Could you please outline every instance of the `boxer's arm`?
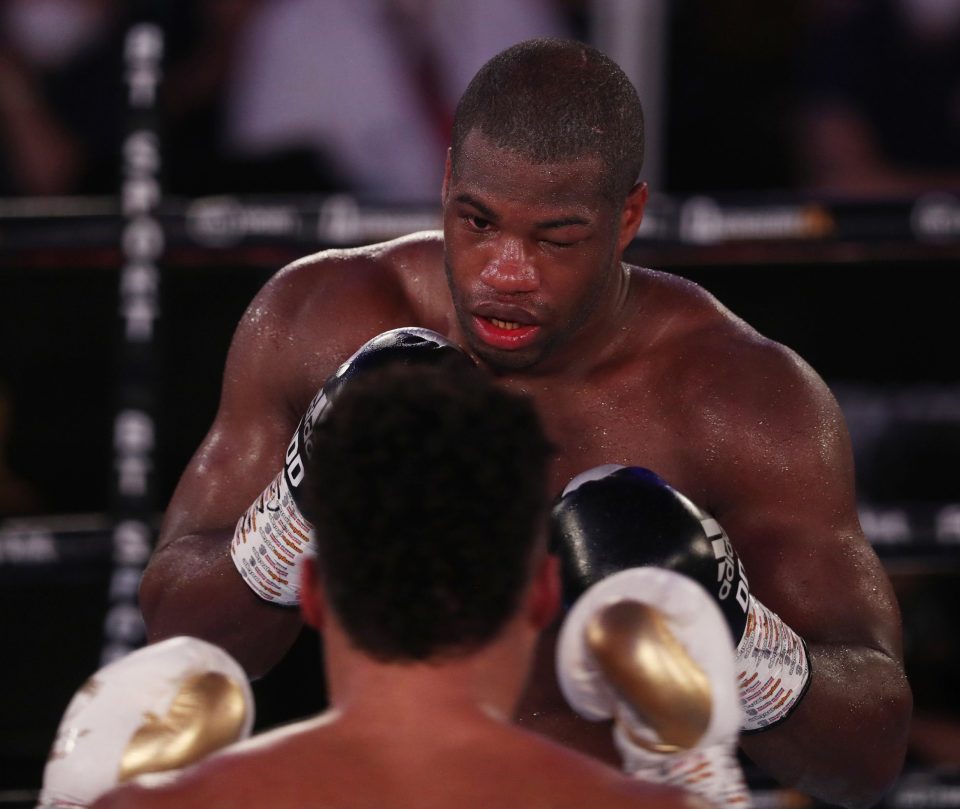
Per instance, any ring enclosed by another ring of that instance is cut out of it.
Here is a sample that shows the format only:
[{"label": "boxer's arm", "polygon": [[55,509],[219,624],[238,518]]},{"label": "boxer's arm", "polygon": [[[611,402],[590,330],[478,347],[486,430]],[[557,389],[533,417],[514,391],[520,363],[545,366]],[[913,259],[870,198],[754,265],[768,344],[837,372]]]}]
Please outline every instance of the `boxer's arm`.
[{"label": "boxer's arm", "polygon": [[302,626],[297,610],[271,604],[258,597],[240,577],[228,551],[237,520],[280,470],[288,442],[313,393],[342,360],[371,336],[410,317],[397,311],[400,298],[386,279],[363,261],[329,267],[315,261],[295,264],[272,279],[252,302],[237,329],[228,354],[219,407],[213,425],[184,472],[167,509],[158,544],[141,584],[141,603],[150,641],[187,633],[217,643],[236,657],[253,677],[262,675],[283,656]]},{"label": "boxer's arm", "polygon": [[277,448],[283,448],[296,422],[279,427],[269,423],[276,418],[268,409],[252,408],[250,397],[238,408],[222,406],[212,428],[184,472],[167,510],[158,545],[145,573],[140,590],[141,606],[151,643],[173,635],[188,634],[206,639],[228,649],[253,677],[262,675],[281,658],[299,633],[300,623],[296,610],[263,602],[240,578],[228,552],[237,518],[277,472],[282,459],[277,457]]},{"label": "boxer's arm", "polygon": [[[890,785],[902,768],[912,699],[903,669],[899,613],[889,580],[862,532],[857,515],[852,451],[840,408],[820,378],[799,359],[777,347],[760,347],[752,367],[752,394],[739,413],[718,411],[714,422],[727,425],[726,435],[712,435],[723,460],[704,484],[701,501],[725,528],[745,566],[752,593],[806,640],[812,674],[809,689],[788,719],[769,729],[743,738],[742,747],[759,765],[779,779],[829,801],[852,806],[873,804]],[[708,408],[718,399],[703,399]]]}]

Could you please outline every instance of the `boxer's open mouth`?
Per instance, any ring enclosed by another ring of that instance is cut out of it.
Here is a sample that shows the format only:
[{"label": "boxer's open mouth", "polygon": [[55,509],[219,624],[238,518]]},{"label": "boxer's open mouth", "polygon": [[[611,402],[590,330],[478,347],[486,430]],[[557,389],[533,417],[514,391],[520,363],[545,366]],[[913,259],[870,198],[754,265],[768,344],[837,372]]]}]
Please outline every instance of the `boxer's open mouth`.
[{"label": "boxer's open mouth", "polygon": [[492,347],[507,350],[515,350],[525,347],[536,337],[540,330],[540,325],[524,323],[492,317],[486,317],[475,315],[474,322],[476,331],[481,340]]}]

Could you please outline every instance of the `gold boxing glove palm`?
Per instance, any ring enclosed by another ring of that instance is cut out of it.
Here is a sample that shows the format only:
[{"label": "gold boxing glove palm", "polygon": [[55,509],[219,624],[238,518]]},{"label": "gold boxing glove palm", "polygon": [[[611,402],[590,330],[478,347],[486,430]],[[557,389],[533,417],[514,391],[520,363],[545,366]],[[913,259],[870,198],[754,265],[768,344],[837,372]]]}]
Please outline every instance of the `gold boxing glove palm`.
[{"label": "gold boxing glove palm", "polygon": [[242,667],[225,650],[196,638],[176,637],[138,650],[101,668],[80,688],[71,701],[60,724],[44,772],[39,804],[41,808],[87,806],[112,787],[142,775],[163,773],[172,774],[219,749],[249,736],[254,723],[254,706],[251,688]]},{"label": "gold boxing glove palm", "polygon": [[622,757],[624,770],[638,778],[685,787],[722,807],[748,807],[751,801],[735,753],[742,717],[737,685],[734,647],[727,624],[710,595],[692,579],[672,571],[655,568],[632,568],[608,576],[585,591],[572,607],[563,624],[557,647],[557,671],[560,688],[573,710],[589,720],[614,719],[614,740]]}]

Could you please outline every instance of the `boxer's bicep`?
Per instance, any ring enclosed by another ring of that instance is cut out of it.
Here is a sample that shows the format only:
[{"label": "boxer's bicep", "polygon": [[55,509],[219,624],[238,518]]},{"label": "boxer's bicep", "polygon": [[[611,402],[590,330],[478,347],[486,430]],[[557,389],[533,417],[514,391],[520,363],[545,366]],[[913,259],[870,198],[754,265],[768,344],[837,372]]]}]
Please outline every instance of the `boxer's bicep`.
[{"label": "boxer's bicep", "polygon": [[[301,377],[316,352],[302,336],[313,332],[300,315],[310,303],[300,272],[276,275],[254,299],[236,330],[227,357],[220,402],[212,426],[186,468],[167,507],[159,541],[140,585],[140,602],[151,642],[182,633],[209,639],[230,650],[252,675],[264,674],[284,654],[300,630],[298,612],[264,605],[238,576],[229,552],[231,537],[242,514],[277,473],[300,415],[290,401],[318,382]],[[320,345],[326,335],[315,334]]]},{"label": "boxer's bicep", "polygon": [[[257,340],[258,320],[251,316],[259,305],[270,312],[272,291],[268,288],[257,297],[236,330],[226,364],[220,403],[212,426],[184,471],[165,512],[158,543],[140,585],[140,604],[151,642],[182,633],[208,639],[230,650],[252,674],[263,674],[282,656],[300,629],[295,611],[267,614],[235,571],[228,550],[236,521],[277,470],[296,421],[283,405],[288,383],[282,376],[284,365],[270,354],[275,337],[267,330],[267,340]],[[271,331],[280,337],[280,326],[274,324]]]},{"label": "boxer's bicep", "polygon": [[210,532],[231,533],[239,517],[280,470],[288,444],[307,404],[328,375],[363,342],[378,331],[382,312],[379,288],[388,286],[377,269],[357,262],[342,267],[322,254],[290,265],[268,281],[247,308],[234,333],[225,363],[218,408],[212,425],[185,470],[168,507],[161,537],[160,547],[185,535]]},{"label": "boxer's bicep", "polygon": [[897,657],[900,652],[899,615],[890,583],[877,556],[864,538],[856,519],[840,521],[812,515],[805,503],[803,511],[791,509],[785,502],[779,500],[768,505],[754,504],[749,513],[725,515],[722,522],[741,554],[752,592],[812,644],[838,644],[873,648]]},{"label": "boxer's bicep", "polygon": [[716,515],[741,555],[752,592],[804,639],[809,659],[810,684],[794,711],[780,726],[742,740],[743,749],[758,765],[779,780],[807,792],[832,795],[831,801],[848,805],[874,805],[902,768],[912,699],[903,669],[899,612],[889,580],[859,526],[849,440],[835,401],[822,382],[792,389],[776,408],[765,410],[764,450],[740,461],[750,471],[739,475],[739,491],[725,491],[726,507]]},{"label": "boxer's bicep", "polygon": [[250,306],[237,328],[227,357],[218,408],[212,425],[184,471],[166,511],[159,548],[184,535],[212,532],[231,532],[239,516],[275,474],[282,461],[284,449],[299,418],[288,404],[294,382],[289,376],[288,361],[279,347],[290,343],[292,323],[277,315],[262,313],[271,307],[263,292]]},{"label": "boxer's bicep", "polygon": [[864,536],[858,519],[852,448],[840,408],[822,380],[803,364],[775,369],[774,386],[780,393],[763,398],[741,443],[747,449],[737,461],[735,473],[726,477],[716,516],[734,543],[744,564],[752,591],[810,643],[859,644],[898,656],[900,648],[899,616],[892,588],[880,562]]}]

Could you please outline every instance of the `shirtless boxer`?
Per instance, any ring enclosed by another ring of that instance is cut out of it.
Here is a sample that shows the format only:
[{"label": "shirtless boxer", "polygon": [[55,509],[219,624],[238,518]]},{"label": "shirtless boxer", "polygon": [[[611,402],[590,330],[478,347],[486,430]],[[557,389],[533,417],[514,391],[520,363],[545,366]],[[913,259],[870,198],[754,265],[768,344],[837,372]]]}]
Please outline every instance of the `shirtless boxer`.
[{"label": "shirtless boxer", "polygon": [[[96,808],[136,807],[300,809],[304,807],[464,807],[624,807],[709,809],[709,805],[681,790],[639,781],[510,722],[529,670],[537,635],[552,619],[560,602],[556,559],[547,555],[548,464],[551,451],[531,402],[500,390],[484,373],[463,364],[455,368],[392,368],[354,382],[312,434],[313,452],[303,502],[316,530],[317,560],[304,563],[300,605],[307,622],[322,630],[332,707],[319,717],[264,734],[205,760],[173,782],[128,785],[95,803]],[[730,699],[738,705],[732,674],[732,645],[728,637],[713,658],[727,665]]]},{"label": "shirtless boxer", "polygon": [[[422,326],[440,332],[467,351],[505,387],[532,396],[559,455],[550,472],[553,493],[586,469],[608,463],[650,468],[722,524],[748,575],[753,595],[805,641],[810,674],[803,696],[784,721],[742,739],[745,752],[773,776],[829,802],[869,806],[890,786],[902,765],[911,698],[902,667],[899,615],[891,587],[857,520],[851,447],[839,407],[821,379],[794,352],[761,336],[695,284],[621,261],[642,220],[648,187],[637,180],[642,156],[642,115],[634,89],[618,68],[593,50],[576,43],[534,42],[512,47],[482,68],[459,104],[442,193],[443,233],[417,234],[384,244],[319,253],[287,266],[265,285],[240,322],[228,356],[220,406],[212,428],[186,470],[169,506],[158,547],[142,583],[142,604],[151,640],[187,633],[210,639],[231,651],[254,676],[264,673],[284,655],[301,627],[298,611],[268,601],[240,576],[229,549],[239,520],[283,469],[291,435],[323,382],[366,340],[393,327]],[[561,741],[596,751],[599,736],[569,713],[555,687],[549,638],[520,717]]]}]

